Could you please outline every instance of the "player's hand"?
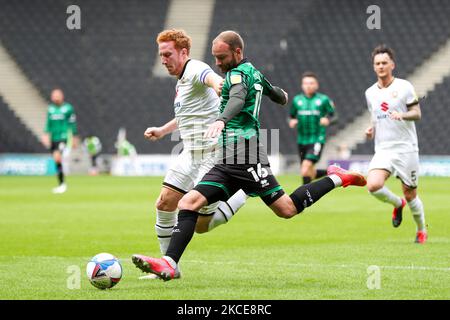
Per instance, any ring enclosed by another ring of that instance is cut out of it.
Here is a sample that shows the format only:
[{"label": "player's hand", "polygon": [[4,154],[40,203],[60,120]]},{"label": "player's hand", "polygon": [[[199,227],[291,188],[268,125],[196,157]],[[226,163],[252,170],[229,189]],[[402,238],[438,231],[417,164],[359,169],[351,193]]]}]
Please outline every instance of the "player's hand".
[{"label": "player's hand", "polygon": [[330,122],[330,121],[327,117],[323,117],[321,118],[320,119],[320,125],[325,127],[328,126],[329,126]]},{"label": "player's hand", "polygon": [[391,120],[403,120],[403,114],[396,111],[394,111],[389,113],[389,116]]},{"label": "player's hand", "polygon": [[205,131],[204,137],[205,139],[212,138],[216,138],[221,133],[224,128],[225,124],[223,121],[219,120],[218,120],[211,124],[206,132]]},{"label": "player's hand", "polygon": [[159,127],[150,127],[146,129],[144,133],[144,137],[148,140],[153,141],[155,141],[164,137],[164,135],[163,130]]},{"label": "player's hand", "polygon": [[222,79],[222,80],[219,84],[218,88],[217,88],[216,92],[220,98],[224,82],[224,79]]},{"label": "player's hand", "polygon": [[367,138],[369,139],[373,139],[374,137],[374,128],[372,127],[368,127],[365,132]]},{"label": "player's hand", "polygon": [[52,146],[51,145],[49,135],[45,134],[46,135],[43,135],[41,140],[43,145],[48,149]]},{"label": "player's hand", "polygon": [[298,120],[296,119],[290,119],[289,122],[289,127],[291,128],[295,128],[297,126],[298,122]]}]

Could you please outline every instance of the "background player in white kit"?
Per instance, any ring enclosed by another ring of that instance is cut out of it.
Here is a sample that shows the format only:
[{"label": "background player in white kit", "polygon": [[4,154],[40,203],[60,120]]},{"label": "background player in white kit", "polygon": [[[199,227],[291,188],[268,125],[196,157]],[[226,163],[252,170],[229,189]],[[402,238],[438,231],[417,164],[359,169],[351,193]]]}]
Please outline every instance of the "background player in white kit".
[{"label": "background player in white kit", "polygon": [[[161,253],[165,254],[170,240],[173,228],[177,221],[177,207],[179,200],[214,166],[214,155],[217,139],[204,140],[203,136],[210,124],[218,119],[220,101],[219,97],[223,79],[218,75],[206,64],[200,61],[188,58],[192,39],[182,30],[171,29],[162,31],[157,38],[161,62],[166,67],[169,74],[177,77],[176,92],[174,103],[175,118],[161,127],[151,127],[146,129],[144,137],[152,141],[158,140],[167,134],[179,129],[184,148],[166,174],[160,194],[156,204],[156,222],[155,227],[159,242]],[[200,233],[206,232],[221,224],[228,222],[239,208],[245,203],[248,196],[240,189],[226,202],[216,202],[202,209],[202,215],[197,222],[196,231]]]},{"label": "background player in white kit", "polygon": [[[402,211],[407,202],[417,225],[416,243],[426,243],[427,237],[423,204],[417,194],[419,166],[418,143],[417,135],[414,121],[421,120],[421,111],[415,91],[411,83],[405,80],[393,77],[393,71],[395,66],[393,49],[380,44],[372,53],[373,67],[378,79],[376,83],[366,90],[365,94],[369,111],[371,112],[372,124],[366,131],[366,136],[371,139],[375,137],[375,154],[369,166],[369,172],[367,180],[368,191],[379,200],[389,203],[394,206],[392,221],[394,227],[400,226],[402,219]],[[400,198],[389,190],[384,184],[391,174],[396,176],[401,180],[403,192],[405,199]]]}]

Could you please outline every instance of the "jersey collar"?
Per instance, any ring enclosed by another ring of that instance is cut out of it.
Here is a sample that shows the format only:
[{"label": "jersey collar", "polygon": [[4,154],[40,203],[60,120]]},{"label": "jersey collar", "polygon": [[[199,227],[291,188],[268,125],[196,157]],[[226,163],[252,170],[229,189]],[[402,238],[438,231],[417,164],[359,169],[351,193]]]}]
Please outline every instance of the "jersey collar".
[{"label": "jersey collar", "polygon": [[191,60],[192,59],[188,59],[185,64],[181,73],[178,78],[179,79],[181,79],[183,76],[186,69],[187,65]]},{"label": "jersey collar", "polygon": [[236,67],[242,64],[249,62],[248,59],[249,58],[243,58],[238,64]]},{"label": "jersey collar", "polygon": [[389,87],[395,80],[397,78],[393,77],[392,81],[387,85],[385,87],[381,87],[378,82],[377,80],[377,84],[376,82],[378,88],[380,89],[384,89]]}]

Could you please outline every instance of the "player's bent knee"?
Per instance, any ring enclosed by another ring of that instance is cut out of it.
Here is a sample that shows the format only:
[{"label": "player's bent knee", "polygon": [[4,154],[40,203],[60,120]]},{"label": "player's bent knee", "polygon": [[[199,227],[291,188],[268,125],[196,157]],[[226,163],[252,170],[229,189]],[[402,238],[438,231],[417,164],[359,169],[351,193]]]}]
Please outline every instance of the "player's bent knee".
[{"label": "player's bent knee", "polygon": [[183,195],[180,193],[164,188],[163,188],[157,200],[156,205],[157,210],[166,211],[171,212],[176,210],[180,199]]},{"label": "player's bent knee", "polygon": [[295,207],[285,206],[280,207],[272,208],[273,211],[278,217],[288,219],[294,217],[297,213]]},{"label": "player's bent knee", "polygon": [[184,196],[183,197],[178,203],[178,209],[181,210],[186,210],[197,211],[207,204],[206,198],[201,194],[198,191],[192,190]]},{"label": "player's bent knee", "polygon": [[410,202],[411,201],[415,199],[417,195],[416,190],[414,189],[410,190],[406,190],[405,189],[404,194],[406,201]]},{"label": "player's bent knee", "polygon": [[161,197],[157,199],[156,207],[157,209],[163,211],[169,211],[167,212],[175,211],[177,208],[177,202],[168,200],[169,199],[161,199]]},{"label": "player's bent knee", "polygon": [[375,192],[379,190],[383,187],[383,183],[381,183],[377,181],[368,181],[367,184],[367,188],[370,193],[371,193]]}]

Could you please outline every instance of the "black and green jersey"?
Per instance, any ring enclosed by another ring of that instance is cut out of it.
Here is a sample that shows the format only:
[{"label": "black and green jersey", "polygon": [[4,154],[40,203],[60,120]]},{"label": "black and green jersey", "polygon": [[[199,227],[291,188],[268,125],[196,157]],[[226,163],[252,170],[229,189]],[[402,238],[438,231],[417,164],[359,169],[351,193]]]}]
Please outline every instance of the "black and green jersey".
[{"label": "black and green jersey", "polygon": [[259,118],[259,113],[263,94],[268,94],[268,91],[272,89],[272,85],[265,79],[264,75],[257,70],[249,61],[243,60],[238,66],[227,72],[223,86],[221,95],[222,99],[220,109],[221,114],[228,102],[230,89],[234,84],[243,84],[247,91],[243,108],[237,115],[227,122],[222,134],[221,141],[222,146],[230,143],[235,142],[243,138],[247,140],[253,137],[258,138],[260,125]]},{"label": "black and green jersey", "polygon": [[320,125],[320,118],[325,117],[334,113],[334,104],[327,95],[317,93],[309,98],[303,94],[296,95],[293,99],[290,111],[291,117],[298,120],[297,128],[298,132],[297,141],[298,144],[304,144],[325,143],[326,137],[326,127]]},{"label": "black and green jersey", "polygon": [[61,141],[66,140],[72,135],[76,135],[77,133],[76,117],[72,105],[68,103],[64,102],[62,105],[58,106],[54,104],[50,104],[48,107],[46,127],[45,128],[45,132],[49,134],[51,141]]}]

